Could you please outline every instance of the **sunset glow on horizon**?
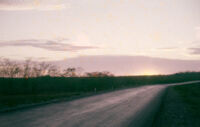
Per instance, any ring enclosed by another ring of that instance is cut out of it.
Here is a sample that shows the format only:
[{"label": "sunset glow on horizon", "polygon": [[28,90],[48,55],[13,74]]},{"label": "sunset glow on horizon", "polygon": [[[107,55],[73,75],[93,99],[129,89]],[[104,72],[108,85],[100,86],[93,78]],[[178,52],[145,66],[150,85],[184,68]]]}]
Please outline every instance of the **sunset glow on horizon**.
[{"label": "sunset glow on horizon", "polygon": [[138,75],[150,75],[148,76],[155,75],[159,75],[159,73],[155,71],[149,70],[147,70],[143,72]]},{"label": "sunset glow on horizon", "polygon": [[131,75],[129,76],[134,75],[148,75],[146,76],[159,75],[163,73],[164,72],[159,72],[158,70],[154,70],[151,68],[147,69],[141,69],[138,71],[133,70],[133,72],[127,75]]}]

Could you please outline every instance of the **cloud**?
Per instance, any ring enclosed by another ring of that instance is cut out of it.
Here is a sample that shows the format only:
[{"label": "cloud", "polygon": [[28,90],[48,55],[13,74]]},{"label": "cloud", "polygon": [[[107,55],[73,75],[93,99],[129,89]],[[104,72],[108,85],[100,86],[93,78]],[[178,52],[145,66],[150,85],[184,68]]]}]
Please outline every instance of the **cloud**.
[{"label": "cloud", "polygon": [[199,41],[200,41],[200,26],[197,26],[194,28],[196,33],[195,34],[196,40]]},{"label": "cloud", "polygon": [[200,26],[198,26],[194,28],[197,30],[200,30]]},{"label": "cloud", "polygon": [[55,0],[0,0],[0,10],[9,11],[14,11],[31,10],[41,10],[45,11],[52,10],[60,10],[65,9],[70,7],[69,4],[65,4],[61,1]]},{"label": "cloud", "polygon": [[42,40],[33,39],[29,40],[20,40],[8,41],[0,42],[0,47],[11,46],[29,46],[39,48],[46,49],[52,51],[77,51],[87,49],[92,49],[97,48],[99,47],[87,46],[80,46],[69,44],[64,43],[62,42],[67,40],[67,39],[51,40]]},{"label": "cloud", "polygon": [[200,44],[200,41],[196,40],[191,43],[193,44]]},{"label": "cloud", "polygon": [[189,48],[190,52],[191,50],[190,54],[196,55],[200,55],[200,48]]}]

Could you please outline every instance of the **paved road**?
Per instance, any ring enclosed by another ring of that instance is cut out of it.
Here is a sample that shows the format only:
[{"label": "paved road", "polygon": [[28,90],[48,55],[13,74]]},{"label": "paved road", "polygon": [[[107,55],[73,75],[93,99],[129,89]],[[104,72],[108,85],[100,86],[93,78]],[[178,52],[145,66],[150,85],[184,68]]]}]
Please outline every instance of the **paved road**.
[{"label": "paved road", "polygon": [[4,113],[0,115],[0,127],[132,127],[132,126],[136,127],[149,126],[153,119],[153,117],[160,103],[160,101],[165,90],[168,85],[154,85],[152,86],[146,86],[135,88],[117,91],[99,95],[89,97],[81,99],[68,102],[63,102],[52,104],[47,105],[30,109],[17,111],[8,113]]}]

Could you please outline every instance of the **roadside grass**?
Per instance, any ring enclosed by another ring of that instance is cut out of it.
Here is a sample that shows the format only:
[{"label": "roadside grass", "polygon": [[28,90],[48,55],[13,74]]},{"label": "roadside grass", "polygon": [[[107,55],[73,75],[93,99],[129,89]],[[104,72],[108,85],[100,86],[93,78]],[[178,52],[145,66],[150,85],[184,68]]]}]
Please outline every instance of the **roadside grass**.
[{"label": "roadside grass", "polygon": [[200,83],[196,83],[198,84],[184,85],[180,86],[176,86],[175,85],[174,90],[177,91],[183,100],[186,104],[186,105],[188,108],[188,109],[194,117],[194,118],[198,118],[200,121]]},{"label": "roadside grass", "polygon": [[154,120],[154,122],[153,127],[200,127],[200,83],[195,83],[193,84],[181,85],[171,86],[168,88],[165,96],[163,99],[163,101],[158,113]]},{"label": "roadside grass", "polygon": [[34,95],[36,94],[22,95],[0,95],[0,109],[10,108],[19,106],[23,104],[23,105],[32,104],[40,103],[45,102],[56,99],[60,99],[64,98],[62,99],[83,95],[80,93],[58,93],[54,94],[38,94]]}]

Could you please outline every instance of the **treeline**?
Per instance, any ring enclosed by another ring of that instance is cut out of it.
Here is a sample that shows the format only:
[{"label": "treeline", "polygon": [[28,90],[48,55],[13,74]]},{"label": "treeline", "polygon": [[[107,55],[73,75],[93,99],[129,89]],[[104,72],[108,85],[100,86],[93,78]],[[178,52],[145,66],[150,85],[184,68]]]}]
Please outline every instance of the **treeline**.
[{"label": "treeline", "polygon": [[6,77],[17,78],[21,78],[40,77],[44,76],[59,77],[101,77],[114,76],[114,75],[107,71],[99,72],[83,72],[83,69],[79,67],[77,68],[73,67],[65,68],[67,69],[60,68],[55,65],[49,63],[43,62],[39,62],[33,61],[30,59],[23,61],[18,62],[9,60],[10,59],[0,59],[0,77]]}]

